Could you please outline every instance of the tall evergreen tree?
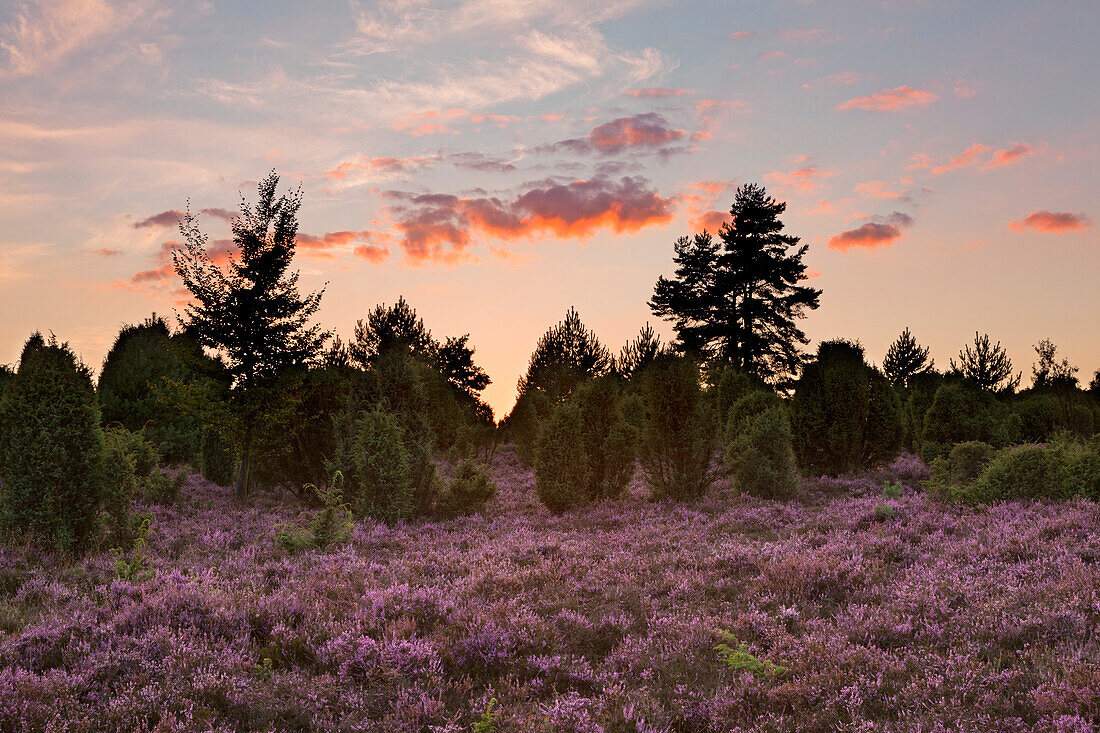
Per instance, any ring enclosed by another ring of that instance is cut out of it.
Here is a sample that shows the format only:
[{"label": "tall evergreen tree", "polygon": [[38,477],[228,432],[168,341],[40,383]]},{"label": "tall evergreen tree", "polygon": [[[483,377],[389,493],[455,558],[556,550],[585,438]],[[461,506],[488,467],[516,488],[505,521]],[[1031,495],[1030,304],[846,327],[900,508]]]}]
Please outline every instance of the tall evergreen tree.
[{"label": "tall evergreen tree", "polygon": [[586,378],[602,376],[610,371],[613,365],[613,359],[606,347],[602,345],[594,333],[583,324],[576,309],[571,307],[567,313],[565,319],[549,329],[540,339],[530,358],[527,371],[517,384],[520,396],[532,389],[542,390],[553,402],[559,402],[569,395],[573,388]]},{"label": "tall evergreen tree", "polygon": [[731,221],[720,228],[718,242],[705,230],[691,238],[681,237],[675,244],[676,272],[674,278],[659,277],[649,304],[654,313],[673,322],[682,351],[723,360],[746,373],[766,378],[771,383],[781,383],[798,372],[802,363],[801,347],[809,341],[795,322],[817,307],[821,291],[798,283],[808,278],[803,258],[808,248],[798,237],[782,234],[784,226],[779,217],[786,210],[786,203],[773,200],[761,185],[747,184],[737,189],[730,211]]},{"label": "tall evergreen tree", "polygon": [[474,398],[492,382],[486,372],[472,361],[475,349],[468,345],[469,333],[459,337],[450,337],[436,350],[436,363],[439,370],[448,383],[461,392]]},{"label": "tall evergreen tree", "polygon": [[934,368],[934,360],[929,358],[929,349],[918,344],[907,327],[889,347],[883,362],[883,371],[894,387],[901,389],[907,387],[911,378],[918,373],[929,371]]},{"label": "tall evergreen tree", "polygon": [[1012,392],[1018,387],[1022,375],[1018,374],[1013,378],[1013,365],[1006,352],[999,342],[991,346],[988,334],[980,335],[976,331],[973,348],[969,344],[959,353],[960,361],[957,365],[953,358],[950,363],[951,370],[971,382],[980,389],[993,392],[1001,391]]},{"label": "tall evergreen tree", "polygon": [[200,231],[195,217],[188,211],[180,225],[184,248],[173,253],[175,269],[193,298],[180,320],[187,334],[222,356],[231,379],[230,394],[239,424],[240,466],[237,479],[237,496],[246,497],[249,483],[249,461],[256,424],[264,409],[263,387],[286,368],[307,364],[317,357],[328,334],[310,322],[320,304],[323,291],[303,296],[298,293],[298,273],[287,272],[295,252],[297,213],[301,205],[301,188],[276,198],[279,176],[274,170],[258,184],[258,199],[254,208],[242,198],[241,215],[230,223],[238,253],[231,255],[225,271],[207,256],[208,236]]}]

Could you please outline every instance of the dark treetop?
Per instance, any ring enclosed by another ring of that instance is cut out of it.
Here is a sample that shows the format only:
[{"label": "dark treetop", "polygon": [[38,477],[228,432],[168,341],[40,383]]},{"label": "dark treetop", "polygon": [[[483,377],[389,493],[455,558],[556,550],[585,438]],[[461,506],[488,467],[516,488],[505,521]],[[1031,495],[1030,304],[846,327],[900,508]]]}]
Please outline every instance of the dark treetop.
[{"label": "dark treetop", "polygon": [[683,351],[728,362],[740,370],[778,383],[797,373],[802,362],[801,347],[809,341],[795,322],[817,307],[821,290],[798,284],[807,278],[803,257],[808,248],[798,237],[782,234],[783,224],[778,217],[786,210],[786,203],[774,201],[761,186],[750,184],[739,187],[730,210],[732,221],[721,228],[716,242],[708,231],[676,240],[674,260],[677,266],[674,278],[659,277],[649,304],[656,315],[672,321]]}]

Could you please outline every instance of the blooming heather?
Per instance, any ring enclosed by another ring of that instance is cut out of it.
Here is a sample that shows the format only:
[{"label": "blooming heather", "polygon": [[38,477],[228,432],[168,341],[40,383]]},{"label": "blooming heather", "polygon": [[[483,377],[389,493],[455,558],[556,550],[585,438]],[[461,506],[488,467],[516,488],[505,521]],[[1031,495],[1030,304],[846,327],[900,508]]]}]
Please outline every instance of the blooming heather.
[{"label": "blooming heather", "polygon": [[[192,476],[176,506],[136,506],[155,517],[145,550],[153,576],[143,581],[119,580],[111,554],[91,555],[73,565],[26,547],[0,549],[0,730],[161,730],[469,731],[492,706],[501,731],[1089,731],[1100,722],[1100,506],[1081,499],[1062,504],[1019,502],[978,509],[936,503],[918,489],[928,470],[911,455],[873,472],[804,482],[799,500],[783,502],[740,495],[721,483],[696,503],[651,503],[639,476],[619,499],[596,502],[582,511],[552,515],[535,499],[532,476],[505,450],[492,466],[499,493],[482,515],[441,522],[383,524],[360,521],[347,543],[291,555],[277,545],[274,528],[298,515],[289,498],[263,494],[247,507],[233,501],[232,492]],[[733,638],[739,653],[783,667],[783,674],[757,674],[726,662],[716,647]],[[883,495],[886,480],[903,487]]]}]

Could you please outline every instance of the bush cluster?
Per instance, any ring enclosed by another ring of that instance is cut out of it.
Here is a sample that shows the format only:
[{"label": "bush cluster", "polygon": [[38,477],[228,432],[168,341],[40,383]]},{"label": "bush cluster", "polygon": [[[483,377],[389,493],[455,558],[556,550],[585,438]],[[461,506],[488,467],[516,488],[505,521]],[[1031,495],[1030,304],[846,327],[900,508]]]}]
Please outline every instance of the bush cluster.
[{"label": "bush cluster", "polygon": [[1036,445],[1015,446],[998,450],[985,443],[971,442],[956,445],[948,457],[938,459],[933,465],[933,474],[928,484],[929,489],[943,498],[968,504],[986,504],[1021,499],[1044,499],[1062,501],[1079,495],[1096,501],[1100,500],[1100,452],[1095,445],[1088,445],[1065,439],[1046,446]]},{"label": "bush cluster", "polygon": [[93,537],[95,516],[109,484],[108,465],[98,403],[88,368],[79,361],[68,345],[46,340],[35,333],[24,346],[18,368],[0,400],[0,422],[3,426],[3,441],[0,445],[0,475],[3,479],[3,490],[0,494],[0,520],[8,531],[28,532],[39,542],[64,552],[82,547]]},{"label": "bush cluster", "polygon": [[701,388],[699,368],[695,362],[687,358],[663,356],[654,361],[643,375],[642,390],[646,413],[646,422],[639,446],[639,463],[655,498],[691,499],[703,495],[712,483],[714,476],[712,465],[717,433],[717,421],[712,407],[705,398]]},{"label": "bush cluster", "polygon": [[785,407],[773,392],[755,391],[743,396],[731,406],[726,422],[724,445],[724,461],[738,487],[745,492],[770,498],[783,499],[793,496],[798,491],[798,477],[791,430]]},{"label": "bush cluster", "polygon": [[441,492],[437,500],[437,511],[445,518],[449,518],[478,513],[497,494],[497,488],[490,479],[485,465],[471,459],[463,459],[455,469],[445,490]]},{"label": "bush cluster", "polygon": [[805,469],[836,474],[867,466],[894,456],[900,448],[904,430],[899,396],[883,374],[866,363],[862,347],[852,342],[838,340],[821,342],[815,360],[807,365],[795,386],[795,393],[791,403],[791,419],[795,447],[800,463]]}]

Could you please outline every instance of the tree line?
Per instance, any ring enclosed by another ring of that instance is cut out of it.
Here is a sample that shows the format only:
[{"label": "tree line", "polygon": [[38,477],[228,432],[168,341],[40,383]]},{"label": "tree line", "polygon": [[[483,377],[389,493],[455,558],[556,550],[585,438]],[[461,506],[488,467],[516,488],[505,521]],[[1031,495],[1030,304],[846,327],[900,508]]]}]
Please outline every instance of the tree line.
[{"label": "tree line", "polygon": [[[674,242],[674,275],[657,279],[649,305],[655,316],[670,320],[677,338],[664,344],[649,323],[614,355],[571,309],[539,339],[517,387],[517,402],[499,425],[480,395],[490,382],[465,334],[437,339],[405,299],[370,310],[347,344],[312,322],[325,292],[301,293],[292,265],[302,189],[280,195],[275,172],[259,183],[256,204],[243,200],[232,230],[237,251],[223,267],[209,259],[207,237],[189,211],[180,223],[183,245],[174,254],[175,269],[192,297],[173,325],[158,315],[121,330],[97,379],[67,345],[34,333],[24,347],[17,370],[0,369],[0,522],[9,531],[25,531],[60,549],[126,541],[140,533],[140,520],[129,515],[132,501],[171,502],[190,468],[246,500],[252,487],[288,489],[318,509],[312,538],[337,535],[343,513],[387,521],[478,512],[495,493],[486,469],[502,444],[513,444],[517,459],[535,470],[537,495],[554,512],[621,494],[639,472],[656,498],[691,498],[704,494],[722,472],[744,490],[785,497],[797,493],[801,474],[844,472],[873,465],[907,447],[931,462],[948,459],[956,445],[978,441],[996,448],[1066,434],[1088,438],[1100,423],[1100,369],[1086,391],[1049,339],[1040,342],[1028,391],[1001,345],[979,334],[942,373],[907,328],[889,348],[879,370],[856,341],[824,341],[812,355],[799,322],[819,306],[820,290],[807,286],[806,245],[783,231],[783,204],[752,183],[736,190],[728,221],[715,236],[706,231]],[[460,462],[448,478],[439,473],[441,456]],[[287,546],[301,545],[303,534],[286,532]]]}]

